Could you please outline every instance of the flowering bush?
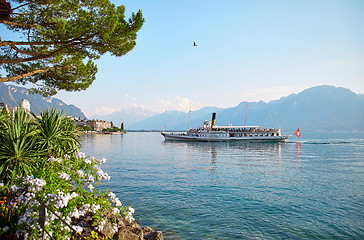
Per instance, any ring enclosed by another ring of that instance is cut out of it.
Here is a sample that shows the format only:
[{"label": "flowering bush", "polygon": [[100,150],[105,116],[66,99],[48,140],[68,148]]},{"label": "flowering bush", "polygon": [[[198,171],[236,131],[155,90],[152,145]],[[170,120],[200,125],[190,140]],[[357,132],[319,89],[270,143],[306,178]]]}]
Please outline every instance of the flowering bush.
[{"label": "flowering bush", "polygon": [[[101,169],[100,165],[106,161],[104,158],[100,160],[93,158],[87,158],[84,153],[78,153],[75,157],[65,156],[61,158],[50,157],[43,169],[39,169],[29,176],[16,178],[15,184],[8,188],[0,184],[0,192],[2,196],[8,196],[1,201],[0,216],[0,238],[3,236],[13,236],[14,233],[17,238],[33,239],[50,238],[50,236],[56,239],[67,239],[78,234],[84,233],[87,231],[97,235],[103,236],[102,231],[107,223],[107,217],[111,214],[120,216],[130,222],[134,221],[133,215],[134,209],[130,207],[123,207],[122,204],[115,194],[109,191],[104,192],[96,191],[95,186],[99,185],[102,180],[109,180],[110,176]],[[109,222],[110,233],[110,237],[118,231],[116,220],[113,222]],[[85,221],[91,224],[85,228]]]}]

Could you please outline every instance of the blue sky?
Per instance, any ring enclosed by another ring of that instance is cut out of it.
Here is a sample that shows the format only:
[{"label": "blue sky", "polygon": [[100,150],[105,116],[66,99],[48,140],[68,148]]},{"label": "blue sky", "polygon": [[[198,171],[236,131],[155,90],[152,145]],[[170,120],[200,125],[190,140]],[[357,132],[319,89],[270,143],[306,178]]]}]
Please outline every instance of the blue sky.
[{"label": "blue sky", "polygon": [[[357,93],[364,93],[364,0],[230,0],[226,1],[210,0],[191,1],[187,0],[128,0],[124,1],[112,1],[117,5],[125,4],[127,17],[141,8],[146,21],[138,34],[137,45],[131,52],[120,58],[104,55],[97,62],[99,70],[95,82],[87,91],[69,93],[62,91],[55,96],[69,104],[73,104],[81,108],[87,116],[94,114],[106,114],[123,109],[139,109],[147,111],[160,112],[173,109],[187,111],[190,103],[193,111],[206,106],[229,107],[235,106],[242,101],[273,100],[314,86],[326,84],[348,88]],[[193,48],[194,40],[198,46]]]}]

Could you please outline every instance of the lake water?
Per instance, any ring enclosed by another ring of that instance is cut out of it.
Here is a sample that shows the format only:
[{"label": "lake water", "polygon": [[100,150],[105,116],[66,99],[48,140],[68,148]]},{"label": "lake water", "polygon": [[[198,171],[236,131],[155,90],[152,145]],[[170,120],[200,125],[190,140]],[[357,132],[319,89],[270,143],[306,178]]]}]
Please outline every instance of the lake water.
[{"label": "lake water", "polygon": [[303,133],[301,140],[294,136],[285,143],[209,143],[165,142],[160,133],[128,133],[124,135],[83,135],[83,151],[88,155],[99,158],[104,157],[108,160],[102,167],[111,176],[111,180],[102,184],[103,188],[110,188],[126,206],[132,205],[136,210],[135,217],[141,226],[147,226],[163,231],[165,239],[364,239],[364,133]]}]

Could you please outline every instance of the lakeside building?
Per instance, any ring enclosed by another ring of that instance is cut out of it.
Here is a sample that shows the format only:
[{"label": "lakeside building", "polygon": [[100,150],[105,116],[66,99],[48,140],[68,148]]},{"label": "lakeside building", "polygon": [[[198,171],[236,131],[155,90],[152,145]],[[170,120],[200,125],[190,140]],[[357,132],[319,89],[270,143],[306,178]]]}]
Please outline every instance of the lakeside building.
[{"label": "lakeside building", "polygon": [[111,122],[109,122],[101,120],[92,120],[88,122],[90,127],[94,128],[93,129],[97,131],[101,131],[106,128],[111,128],[112,126]]},{"label": "lakeside building", "polygon": [[87,125],[88,120],[87,119],[83,119],[75,117],[71,117],[71,121],[72,119],[76,125],[82,128],[82,127],[87,126]]},{"label": "lakeside building", "polygon": [[[75,117],[71,117],[71,118],[75,123],[77,125],[80,127],[88,126],[95,130],[96,131],[101,131],[106,128],[112,128],[113,124],[110,122],[103,120],[91,120],[83,119]],[[29,113],[30,113],[30,104],[29,100],[25,99],[24,99],[20,102],[19,107],[8,108],[7,104],[3,102],[0,102],[0,111],[4,111],[2,110],[5,109],[5,111],[10,112],[14,117],[14,113],[19,109],[22,109]]]},{"label": "lakeside building", "polygon": [[8,108],[7,104],[3,102],[0,102],[0,111],[4,111],[2,110],[5,109],[5,111],[10,112],[14,117],[14,114],[17,110],[22,109],[29,113],[30,113],[30,104],[29,100],[25,99],[24,99],[20,102],[19,107]]},{"label": "lakeside building", "polygon": [[25,99],[21,100],[19,107],[29,113],[30,111],[30,104],[29,100]]},{"label": "lakeside building", "polygon": [[96,131],[101,131],[106,128],[113,128],[112,123],[104,120],[90,120],[78,118],[72,118],[72,119],[75,123],[77,125],[80,127],[88,126],[95,130]]}]

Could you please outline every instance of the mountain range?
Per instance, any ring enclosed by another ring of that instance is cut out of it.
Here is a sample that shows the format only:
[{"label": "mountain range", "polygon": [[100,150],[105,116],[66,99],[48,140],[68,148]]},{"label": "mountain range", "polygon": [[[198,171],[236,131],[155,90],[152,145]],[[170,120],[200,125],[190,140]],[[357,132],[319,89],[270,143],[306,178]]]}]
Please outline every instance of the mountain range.
[{"label": "mountain range", "polygon": [[95,114],[90,116],[90,119],[96,119],[105,120],[111,122],[113,122],[113,125],[120,127],[122,122],[123,124],[124,122],[124,126],[130,126],[130,125],[141,121],[145,119],[153,116],[157,114],[156,112],[152,112],[144,109],[136,108],[126,108],[128,109],[123,109],[119,111],[116,111],[110,114],[106,115],[99,115]]},{"label": "mountain range", "polygon": [[[204,120],[210,120],[212,112],[217,112],[216,125],[244,125],[245,119],[245,113],[247,108],[246,125],[260,126],[272,128],[280,128],[287,131],[292,131],[298,128],[308,131],[312,130],[343,131],[349,131],[364,130],[364,95],[355,93],[345,88],[324,85],[307,89],[297,94],[292,94],[286,97],[266,103],[262,101],[258,102],[241,102],[238,106],[227,108],[206,107],[196,111],[191,112],[189,128],[195,128],[201,126]],[[143,129],[148,130],[157,129],[162,130],[165,128],[168,130],[183,130],[187,129],[188,119],[188,113],[176,111],[167,111],[126,127],[129,129]]]},{"label": "mountain range", "polygon": [[[324,85],[307,89],[297,94],[292,94],[281,99],[268,102],[261,101],[257,102],[242,102],[236,106],[229,108],[207,107],[191,112],[189,121],[189,113],[174,110],[166,111],[160,114],[135,108],[126,109],[104,116],[92,115],[91,119],[96,119],[112,121],[117,127],[123,122],[127,130],[184,130],[201,126],[204,120],[211,120],[211,115],[213,112],[217,113],[216,125],[244,125],[245,119],[245,113],[247,109],[246,125],[261,126],[269,128],[280,128],[285,131],[292,131],[298,128],[304,131],[316,130],[331,131],[364,131],[364,94],[357,94],[346,88]],[[28,99],[31,104],[31,111],[37,113],[38,109],[42,111],[48,107],[62,110],[70,116],[86,118],[83,112],[77,107],[73,105],[67,105],[60,99],[49,97],[46,98],[37,94],[29,94],[26,88],[0,83],[0,102],[4,102],[10,107],[19,106],[21,99]]]},{"label": "mountain range", "polygon": [[30,94],[27,88],[12,85],[8,85],[0,82],[0,102],[3,102],[7,104],[9,108],[18,107],[22,99],[27,99],[30,103],[30,111],[38,115],[38,110],[43,111],[49,108],[53,108],[61,110],[68,116],[72,116],[85,119],[86,117],[80,108],[73,105],[69,105],[65,104],[62,100],[56,98],[50,97],[45,97],[41,95],[37,94]]}]

